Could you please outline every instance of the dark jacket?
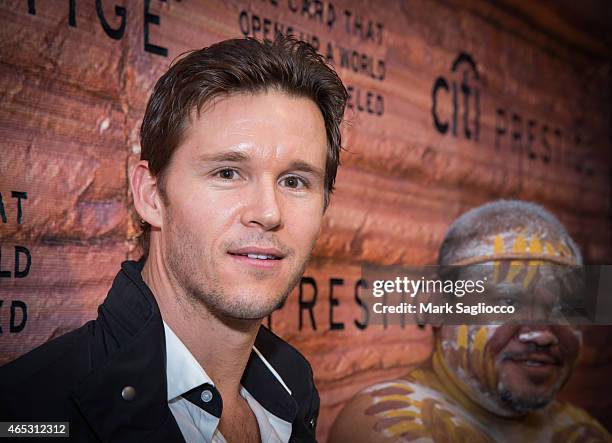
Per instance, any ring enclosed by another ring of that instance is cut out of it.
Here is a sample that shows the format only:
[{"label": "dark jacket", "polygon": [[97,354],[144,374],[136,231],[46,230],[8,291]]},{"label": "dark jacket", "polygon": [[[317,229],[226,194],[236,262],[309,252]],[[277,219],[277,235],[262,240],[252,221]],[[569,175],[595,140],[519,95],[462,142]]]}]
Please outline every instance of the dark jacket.
[{"label": "dark jacket", "polygon": [[[184,442],[182,434],[167,404],[166,359],[165,339],[162,318],[154,296],[141,278],[142,262],[125,261],[106,298],[98,310],[98,318],[73,331],[53,340],[0,368],[0,421],[69,421],[71,441],[136,442]],[[290,388],[292,396],[277,381],[259,358],[252,352],[241,383],[267,410],[293,424],[291,442],[315,441],[315,426],[319,408],[319,399],[309,364],[299,352],[262,326],[254,344]],[[125,386],[135,387],[136,397],[131,401],[123,400],[122,391]]]}]

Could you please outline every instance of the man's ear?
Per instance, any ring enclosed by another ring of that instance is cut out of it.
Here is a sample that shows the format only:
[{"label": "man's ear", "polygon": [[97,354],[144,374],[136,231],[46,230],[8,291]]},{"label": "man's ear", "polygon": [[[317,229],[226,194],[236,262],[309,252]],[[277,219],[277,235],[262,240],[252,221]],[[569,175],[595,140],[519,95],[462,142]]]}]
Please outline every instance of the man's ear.
[{"label": "man's ear", "polygon": [[148,223],[154,227],[161,227],[163,221],[162,212],[162,206],[156,179],[151,173],[148,164],[147,160],[141,160],[135,165],[130,178],[131,191],[133,196],[134,206],[141,219]]}]

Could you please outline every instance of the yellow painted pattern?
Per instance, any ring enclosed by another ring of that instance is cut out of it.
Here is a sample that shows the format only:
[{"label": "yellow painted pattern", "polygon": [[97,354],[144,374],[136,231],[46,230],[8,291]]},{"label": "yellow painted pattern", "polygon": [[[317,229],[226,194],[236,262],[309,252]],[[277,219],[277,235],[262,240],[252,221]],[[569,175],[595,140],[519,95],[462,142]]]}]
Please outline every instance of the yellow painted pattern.
[{"label": "yellow painted pattern", "polygon": [[[493,252],[493,256],[499,255],[505,252],[505,248],[504,241],[500,234],[497,234],[494,239]],[[496,261],[494,265],[494,271],[493,280],[496,285],[499,281],[500,275],[499,277],[501,262]]]},{"label": "yellow painted pattern", "polygon": [[407,386],[403,384],[397,383],[392,383],[388,385],[390,387],[400,389],[406,391],[407,393],[411,393],[414,391]]},{"label": "yellow painted pattern", "polygon": [[426,435],[426,431],[423,426],[413,421],[403,421],[391,426],[387,430],[388,433],[394,436],[398,436],[405,433],[417,433],[421,435]]},{"label": "yellow painted pattern", "polygon": [[386,411],[381,414],[382,415],[386,418],[401,417],[409,417],[416,418],[420,417],[420,413],[415,411],[401,410],[393,410],[389,411]]},{"label": "yellow painted pattern", "polygon": [[408,397],[404,395],[398,394],[395,394],[391,395],[386,395],[378,397],[378,398],[380,402],[391,401],[395,401],[405,403],[410,406],[415,406],[420,408],[421,406],[421,402],[416,400],[411,399]]},{"label": "yellow painted pattern", "polygon": [[506,251],[506,245],[501,233],[493,236],[493,249],[490,258],[495,264],[493,279],[496,283],[500,281],[499,271],[501,263],[497,259],[507,253],[525,254],[525,259],[517,259],[511,261],[511,266],[515,264],[514,269],[507,277],[508,282],[512,282],[520,270],[521,266],[525,260],[529,260],[530,255],[536,259],[530,261],[537,265],[542,261],[539,257],[555,257],[576,258],[567,244],[562,241],[553,242],[549,241],[545,241],[538,235],[527,237],[522,234],[517,234],[510,248]]},{"label": "yellow painted pattern", "polygon": [[485,349],[488,339],[487,328],[480,326],[476,332],[473,340],[471,353],[473,366],[476,371],[484,376],[485,366]]},{"label": "yellow painted pattern", "polygon": [[467,325],[461,325],[459,328],[457,335],[457,344],[458,348],[463,348],[467,349],[468,339],[468,329]]},{"label": "yellow painted pattern", "polygon": [[[513,260],[510,264],[510,268],[506,278],[506,282],[512,283],[516,277],[521,271],[523,267],[523,262],[520,260]],[[527,243],[525,238],[522,234],[518,234],[514,243],[512,252],[519,253],[523,253],[527,252]]]},{"label": "yellow painted pattern", "polygon": [[[527,273],[523,282],[523,286],[526,290],[533,280],[539,268],[537,268],[545,262],[538,260],[534,260],[530,262],[529,260]],[[539,255],[543,253],[543,249],[541,241],[538,236],[534,236],[531,240],[529,244],[529,252],[535,255]]]},{"label": "yellow painted pattern", "polygon": [[[501,233],[495,235],[493,241],[493,248],[490,258],[494,262],[493,275],[493,283],[496,284],[504,279],[501,275],[502,257],[504,254],[511,253],[523,255],[526,257],[512,260],[511,259],[505,281],[512,284],[516,279],[525,269],[525,265],[527,266],[525,275],[522,281],[522,285],[526,289],[531,285],[534,280],[540,266],[544,264],[547,256],[554,257],[576,258],[567,244],[562,241],[553,242],[549,241],[544,241],[540,236],[536,235],[528,237],[522,234],[517,234],[508,251]],[[532,260],[528,259],[531,257],[535,258]]]},{"label": "yellow painted pattern", "polygon": [[[430,394],[419,401],[412,398],[416,388],[422,384],[415,385],[411,382],[406,382],[405,386],[400,383],[381,384],[373,388],[368,394],[373,397],[374,404],[379,405],[387,401],[397,401],[399,397],[404,397],[402,403],[411,404],[414,410],[408,410],[401,408],[381,411],[374,414],[383,420],[377,422],[376,428],[384,438],[398,438],[402,441],[413,441],[423,439],[437,443],[447,442],[466,443],[493,443],[483,430],[468,421],[452,407],[450,408],[443,392],[428,386]],[[392,388],[406,391],[406,395],[378,395]],[[422,373],[427,372],[426,376],[421,375],[416,377],[430,380],[438,379],[432,371],[416,370]],[[410,379],[416,374],[411,373]],[[438,382],[433,384],[441,386]]]},{"label": "yellow painted pattern", "polygon": [[485,347],[488,340],[488,335],[487,331],[485,327],[480,327],[476,333],[474,338],[473,349],[474,351],[478,351],[482,354],[484,353]]}]

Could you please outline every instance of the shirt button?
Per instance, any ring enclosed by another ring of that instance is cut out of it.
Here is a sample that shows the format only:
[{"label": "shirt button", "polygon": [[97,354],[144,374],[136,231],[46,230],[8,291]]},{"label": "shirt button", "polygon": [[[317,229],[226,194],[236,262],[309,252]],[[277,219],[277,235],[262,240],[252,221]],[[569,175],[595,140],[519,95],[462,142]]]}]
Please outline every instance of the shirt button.
[{"label": "shirt button", "polygon": [[123,399],[127,401],[131,401],[135,399],[136,393],[135,388],[131,386],[126,386],[122,389],[121,394]]},{"label": "shirt button", "polygon": [[213,396],[212,392],[209,390],[204,390],[201,394],[201,400],[206,403],[210,402],[212,400]]}]

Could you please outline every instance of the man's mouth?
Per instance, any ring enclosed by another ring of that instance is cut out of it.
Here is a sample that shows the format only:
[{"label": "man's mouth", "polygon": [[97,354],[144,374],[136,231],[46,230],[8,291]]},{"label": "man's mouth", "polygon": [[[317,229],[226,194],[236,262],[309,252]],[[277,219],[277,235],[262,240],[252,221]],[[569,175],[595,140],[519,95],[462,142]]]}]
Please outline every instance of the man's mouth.
[{"label": "man's mouth", "polygon": [[281,260],[286,256],[282,252],[277,249],[273,248],[264,248],[252,246],[250,247],[244,247],[237,249],[229,250],[228,254],[238,257],[244,257],[253,260],[264,261],[268,261]]},{"label": "man's mouth", "polygon": [[551,368],[557,366],[561,366],[561,360],[554,356],[547,354],[508,354],[504,356],[504,360],[519,364],[529,368]]},{"label": "man's mouth", "polygon": [[522,363],[526,365],[526,366],[539,367],[549,364],[541,361],[533,360],[524,360]]},{"label": "man's mouth", "polygon": [[252,259],[267,260],[280,260],[280,257],[279,257],[272,255],[267,255],[255,254],[252,253],[248,254],[231,254],[234,255],[245,256]]},{"label": "man's mouth", "polygon": [[541,361],[539,360],[531,360],[527,359],[529,360],[522,360],[518,361],[518,362],[530,367],[542,367],[554,365],[553,363]]}]

